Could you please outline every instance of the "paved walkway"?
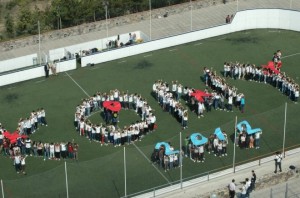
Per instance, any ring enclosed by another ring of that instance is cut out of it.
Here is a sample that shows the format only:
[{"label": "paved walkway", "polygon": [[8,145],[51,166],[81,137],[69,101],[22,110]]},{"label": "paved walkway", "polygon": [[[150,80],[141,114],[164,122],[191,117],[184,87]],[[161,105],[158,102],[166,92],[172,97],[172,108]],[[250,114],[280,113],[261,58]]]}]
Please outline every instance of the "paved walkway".
[{"label": "paved walkway", "polygon": [[[261,166],[257,166],[245,169],[236,173],[232,173],[215,179],[189,187],[185,188],[182,190],[176,190],[170,193],[165,194],[157,197],[162,198],[183,198],[181,197],[190,198],[200,198],[204,197],[204,194],[210,194],[212,198],[213,192],[217,190],[226,187],[230,183],[233,178],[236,180],[236,184],[238,185],[237,194],[239,194],[242,186],[240,182],[245,181],[245,177],[251,177],[251,171],[255,170],[257,177],[258,182],[264,176],[269,176],[274,175],[274,161],[270,161],[270,162],[262,164]],[[286,182],[259,190],[253,191],[251,194],[251,198],[265,198],[270,197],[271,190],[272,188],[272,198],[284,198],[286,186],[286,183],[288,183],[289,197],[300,197],[300,188],[298,187],[300,184],[300,178],[298,177],[290,180]],[[292,165],[296,166],[299,170],[300,166],[300,162],[299,153],[284,158],[282,163],[283,173],[276,173],[279,174],[284,174],[289,171],[289,166]],[[224,197],[214,197],[217,198],[226,198]],[[295,194],[299,196],[291,196]]]},{"label": "paved walkway", "polygon": [[[223,24],[225,23],[225,17],[229,14],[234,14],[237,10],[241,10],[259,8],[280,8],[289,9],[292,4],[292,9],[300,10],[300,1],[298,0],[238,0],[238,4],[236,1],[223,4],[218,4],[213,6],[205,7],[191,11],[187,9],[181,13],[172,15],[165,18],[160,18],[152,19],[151,28],[151,36],[152,40],[170,36],[196,30],[203,29]],[[49,50],[94,40],[104,38],[106,37],[106,31],[97,31],[80,35],[67,37],[62,39],[54,40],[41,43],[41,51],[47,53]],[[150,34],[150,20],[146,20],[141,22],[137,23],[120,26],[109,29],[109,36],[117,35],[139,30],[148,35]],[[4,60],[22,56],[39,52],[38,45],[26,46],[28,47],[18,48],[13,50],[0,53],[0,60]]]}]

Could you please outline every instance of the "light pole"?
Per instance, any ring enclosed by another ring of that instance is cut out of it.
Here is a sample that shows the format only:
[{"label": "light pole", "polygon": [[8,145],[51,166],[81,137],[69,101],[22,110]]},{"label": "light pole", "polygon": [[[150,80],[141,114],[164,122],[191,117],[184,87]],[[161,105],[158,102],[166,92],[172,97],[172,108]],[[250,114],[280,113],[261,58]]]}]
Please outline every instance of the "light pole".
[{"label": "light pole", "polygon": [[41,42],[40,29],[40,23],[38,20],[38,33],[39,47],[39,63],[41,66]]},{"label": "light pole", "polygon": [[150,42],[151,41],[152,27],[151,28],[152,24],[152,19],[151,6],[151,0],[149,0],[149,9],[150,19],[149,24],[150,28],[149,26],[150,34],[149,32],[150,36],[149,34],[150,38]]},{"label": "light pole", "polygon": [[108,8],[109,2],[107,1],[103,1],[103,5],[105,9],[106,15],[105,13],[106,21],[106,38],[108,38],[108,20],[107,22],[108,14]]},{"label": "light pole", "polygon": [[62,29],[62,24],[60,12],[60,8],[58,5],[57,10],[57,16],[59,17],[58,20],[58,29]]},{"label": "light pole", "polygon": [[193,29],[193,13],[192,0],[190,0],[190,5],[191,13],[191,17],[190,15],[191,19],[189,20],[191,20],[190,25],[190,31],[194,30]]}]

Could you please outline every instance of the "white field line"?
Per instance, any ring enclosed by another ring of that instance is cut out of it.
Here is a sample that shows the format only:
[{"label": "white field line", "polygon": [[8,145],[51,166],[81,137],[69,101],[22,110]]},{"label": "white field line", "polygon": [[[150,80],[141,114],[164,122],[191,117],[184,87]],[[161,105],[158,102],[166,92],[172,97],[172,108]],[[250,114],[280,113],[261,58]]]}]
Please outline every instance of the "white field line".
[{"label": "white field line", "polygon": [[168,50],[171,52],[173,51],[177,51],[179,49],[175,48],[173,49]]},{"label": "white field line", "polygon": [[89,98],[90,96],[78,83],[66,72],[65,72],[68,77],[82,90]]},{"label": "white field line", "polygon": [[299,53],[292,54],[285,56],[281,57],[281,59],[282,59],[294,56],[299,55],[300,55],[300,51]]},{"label": "white field line", "polygon": [[127,61],[125,60],[118,62],[120,64],[121,63],[125,63]]},{"label": "white field line", "polygon": [[14,87],[9,87],[8,90],[10,90],[16,88],[16,86],[12,86]]},{"label": "white field line", "polygon": [[89,70],[95,70],[101,68],[99,67],[93,67]]},{"label": "white field line", "polygon": [[193,45],[195,46],[202,45],[204,43],[197,43],[195,44]]},{"label": "white field line", "polygon": [[228,37],[224,37],[217,39],[218,40],[223,40],[227,38]]},{"label": "white field line", "polygon": [[158,170],[156,166],[152,163],[142,151],[133,143],[133,144],[138,151],[144,156],[149,163],[151,163],[151,164],[163,178],[170,184],[171,184],[169,180],[161,173],[162,172]]},{"label": "white field line", "polygon": [[279,32],[280,34],[280,30],[269,30],[268,32],[272,33],[275,32]]},{"label": "white field line", "polygon": [[151,57],[153,55],[151,54],[147,54],[149,55],[144,55],[145,59],[147,57]]},{"label": "white field line", "polygon": [[35,81],[35,83],[40,83],[45,81],[45,79],[43,80]]}]

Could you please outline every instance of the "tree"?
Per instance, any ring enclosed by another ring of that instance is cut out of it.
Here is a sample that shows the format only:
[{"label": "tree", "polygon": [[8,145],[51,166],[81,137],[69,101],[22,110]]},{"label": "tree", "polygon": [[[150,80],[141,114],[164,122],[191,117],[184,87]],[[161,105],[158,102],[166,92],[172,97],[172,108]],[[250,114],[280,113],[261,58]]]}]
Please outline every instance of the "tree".
[{"label": "tree", "polygon": [[9,38],[10,37],[14,37],[14,30],[15,32],[14,27],[14,23],[13,18],[9,15],[11,14],[7,14],[5,18],[5,24],[6,32]]}]

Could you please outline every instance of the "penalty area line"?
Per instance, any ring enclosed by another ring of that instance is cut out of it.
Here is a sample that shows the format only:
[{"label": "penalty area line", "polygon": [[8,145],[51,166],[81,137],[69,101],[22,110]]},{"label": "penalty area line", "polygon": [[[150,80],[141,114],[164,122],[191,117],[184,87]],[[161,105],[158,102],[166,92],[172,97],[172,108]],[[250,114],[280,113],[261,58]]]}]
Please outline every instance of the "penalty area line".
[{"label": "penalty area line", "polygon": [[91,96],[77,83],[66,71],[65,73],[77,86],[89,97]]},{"label": "penalty area line", "polygon": [[169,184],[171,185],[171,182],[162,174],[160,170],[158,170],[158,169],[147,157],[135,144],[136,143],[133,143],[134,147],[145,157],[143,158],[147,158],[146,159],[150,164],[151,162],[151,164],[155,169],[168,183]]}]

